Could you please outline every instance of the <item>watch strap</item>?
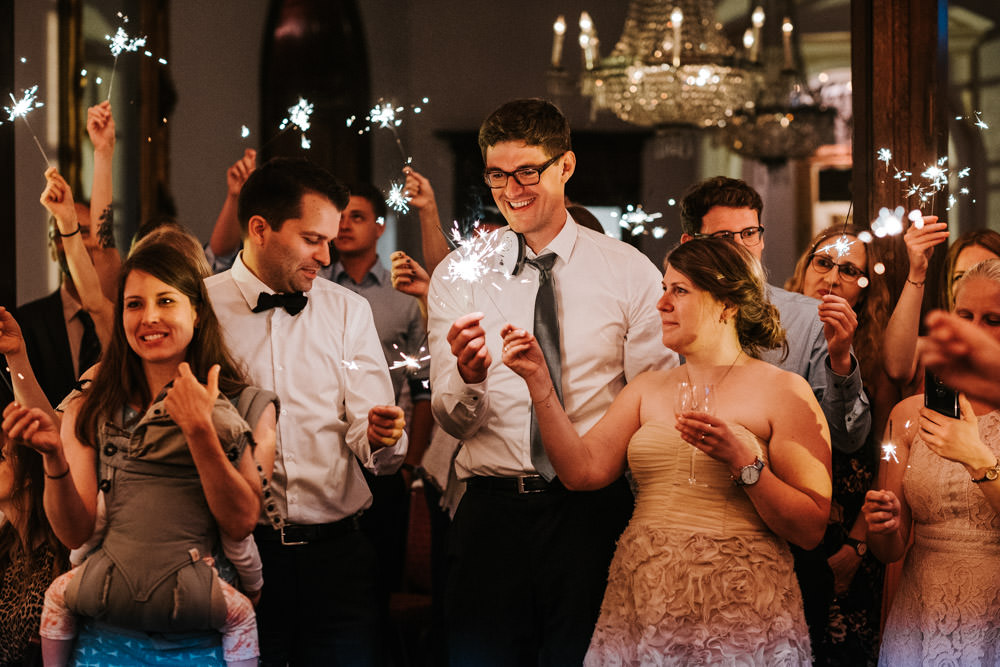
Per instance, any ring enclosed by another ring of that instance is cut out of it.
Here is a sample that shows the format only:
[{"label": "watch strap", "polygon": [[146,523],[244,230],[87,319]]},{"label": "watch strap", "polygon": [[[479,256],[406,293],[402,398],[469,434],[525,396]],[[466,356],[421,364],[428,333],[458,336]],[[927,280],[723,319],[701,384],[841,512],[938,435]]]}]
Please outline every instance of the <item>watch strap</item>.
[{"label": "watch strap", "polygon": [[987,468],[982,478],[972,478],[971,482],[978,484],[990,481],[994,481],[1000,478],[1000,458],[997,458],[996,463],[991,467]]}]

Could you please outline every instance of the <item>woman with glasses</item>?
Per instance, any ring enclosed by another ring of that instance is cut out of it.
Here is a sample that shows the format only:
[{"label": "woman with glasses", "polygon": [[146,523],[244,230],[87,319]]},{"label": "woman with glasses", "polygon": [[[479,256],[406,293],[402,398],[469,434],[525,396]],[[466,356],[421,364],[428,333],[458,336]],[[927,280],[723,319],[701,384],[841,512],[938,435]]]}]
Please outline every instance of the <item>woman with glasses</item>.
[{"label": "woman with glasses", "polygon": [[[907,398],[893,409],[886,435],[887,451],[880,464],[878,490],[868,490],[863,508],[872,552],[885,563],[905,558],[900,582],[886,622],[879,658],[879,665],[1000,665],[1000,551],[1000,413],[987,404],[958,395],[958,418],[925,406],[923,394]],[[955,314],[1000,341],[1000,259],[990,259],[971,268],[954,286]]]},{"label": "woman with glasses", "polygon": [[[833,497],[830,520],[822,543],[813,554],[797,558],[796,567],[807,608],[828,609],[825,631],[813,630],[816,665],[855,665],[874,664],[877,658],[883,567],[867,550],[865,522],[859,511],[877,470],[878,446],[870,436],[864,446],[851,454],[833,446]],[[859,229],[851,225],[835,225],[817,235],[799,261],[785,288],[817,299],[831,358],[849,355],[852,344],[873,409],[873,433],[878,433],[900,395],[881,369],[882,332],[888,316],[888,295],[884,281],[868,274],[874,263],[869,246],[858,240]]]}]

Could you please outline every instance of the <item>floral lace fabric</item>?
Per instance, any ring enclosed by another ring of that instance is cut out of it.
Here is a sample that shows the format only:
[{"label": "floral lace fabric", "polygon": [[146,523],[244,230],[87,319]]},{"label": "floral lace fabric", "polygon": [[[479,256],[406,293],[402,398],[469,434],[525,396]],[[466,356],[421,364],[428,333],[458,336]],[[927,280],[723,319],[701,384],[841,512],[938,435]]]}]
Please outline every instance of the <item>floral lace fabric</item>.
[{"label": "floral lace fabric", "polygon": [[[800,594],[787,545],[766,528],[743,491],[732,485],[727,467],[699,452],[694,457],[695,485],[689,483],[693,450],[668,423],[646,423],[633,437],[629,446],[629,464],[639,488],[637,505],[629,526],[619,539],[599,620],[584,664],[589,665],[809,665],[811,654]],[[745,430],[742,435],[755,446],[766,462],[766,448]]]},{"label": "floral lace fabric", "polygon": [[[879,661],[879,665],[1000,665],[1000,516],[987,502],[978,485],[972,483],[964,466],[938,457],[916,436],[911,447],[908,467],[903,476],[903,490],[911,508],[914,522],[914,542],[906,557],[899,586],[885,628]],[[979,418],[980,438],[995,452],[1000,453],[1000,413],[992,412]]]}]

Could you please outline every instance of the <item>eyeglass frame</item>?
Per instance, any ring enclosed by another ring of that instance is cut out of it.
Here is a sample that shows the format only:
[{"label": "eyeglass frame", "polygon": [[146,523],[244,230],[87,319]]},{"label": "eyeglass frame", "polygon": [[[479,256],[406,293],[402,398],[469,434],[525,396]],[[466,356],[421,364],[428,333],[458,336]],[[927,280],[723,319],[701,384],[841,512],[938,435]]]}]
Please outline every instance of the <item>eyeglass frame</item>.
[{"label": "eyeglass frame", "polygon": [[[852,283],[856,283],[860,278],[868,276],[867,271],[861,269],[850,262],[835,263],[830,255],[814,252],[810,254],[807,265],[812,267],[818,274],[825,275],[837,267],[838,273],[843,280]],[[816,258],[820,258],[830,263],[830,266],[824,269],[813,265]],[[844,272],[844,267],[848,267],[853,271],[858,272],[858,275],[854,276]]]},{"label": "eyeglass frame", "polygon": [[[488,168],[483,171],[483,179],[486,185],[492,189],[500,189],[505,188],[508,184],[509,178],[513,177],[516,183],[522,187],[537,185],[540,181],[542,173],[566,154],[566,150],[541,165],[534,166],[530,165],[521,166],[510,172],[497,168]],[[538,180],[531,183],[523,183],[517,174],[525,170],[537,171]],[[489,173],[499,173],[504,175],[504,181],[502,185],[492,185],[489,181]]]},{"label": "eyeglass frame", "polygon": [[[735,242],[737,234],[742,241],[742,244],[748,247],[752,247],[757,245],[762,241],[764,230],[764,226],[759,225],[747,227],[738,231],[722,230],[709,234],[702,233],[698,232],[691,235],[693,239],[722,239]],[[746,243],[747,235],[752,237],[756,235],[756,241],[750,243]]]}]

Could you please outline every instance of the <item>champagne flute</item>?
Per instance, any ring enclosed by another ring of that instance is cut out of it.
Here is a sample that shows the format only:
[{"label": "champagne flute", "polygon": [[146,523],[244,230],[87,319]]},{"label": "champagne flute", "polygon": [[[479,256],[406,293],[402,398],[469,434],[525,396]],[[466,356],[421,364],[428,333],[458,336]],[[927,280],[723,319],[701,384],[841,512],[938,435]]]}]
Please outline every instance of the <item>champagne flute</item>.
[{"label": "champagne flute", "polygon": [[[689,409],[693,411],[714,415],[715,407],[714,384],[690,384],[691,403]],[[695,460],[700,450],[697,446],[692,446],[688,481],[691,486],[699,485],[697,479],[695,472]],[[704,483],[699,486],[707,486]]]}]

